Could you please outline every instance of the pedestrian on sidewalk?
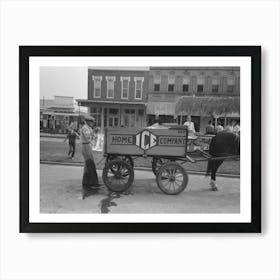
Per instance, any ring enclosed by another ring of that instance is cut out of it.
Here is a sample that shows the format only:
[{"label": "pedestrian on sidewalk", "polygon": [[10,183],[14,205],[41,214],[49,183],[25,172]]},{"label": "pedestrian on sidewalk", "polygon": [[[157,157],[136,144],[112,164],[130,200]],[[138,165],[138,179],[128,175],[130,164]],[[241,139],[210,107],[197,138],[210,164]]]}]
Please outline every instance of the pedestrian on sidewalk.
[{"label": "pedestrian on sidewalk", "polygon": [[82,154],[84,158],[84,170],[82,183],[83,187],[84,190],[88,190],[96,188],[100,186],[98,180],[98,178],[94,161],[92,149],[91,144],[91,142],[94,137],[93,129],[95,121],[94,117],[88,116],[84,116],[82,123],[83,125],[80,131],[80,137],[82,145]]},{"label": "pedestrian on sidewalk", "polygon": [[75,153],[76,139],[78,135],[73,128],[70,128],[68,131],[68,132],[65,139],[64,140],[65,143],[68,138],[69,149],[68,156],[68,157],[72,159],[74,158]]}]

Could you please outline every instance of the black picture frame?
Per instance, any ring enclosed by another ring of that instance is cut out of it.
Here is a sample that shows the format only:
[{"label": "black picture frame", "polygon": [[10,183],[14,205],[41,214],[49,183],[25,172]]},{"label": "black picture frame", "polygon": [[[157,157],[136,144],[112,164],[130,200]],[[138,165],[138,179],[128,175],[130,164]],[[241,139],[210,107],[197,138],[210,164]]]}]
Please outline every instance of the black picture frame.
[{"label": "black picture frame", "polygon": [[[20,225],[19,229],[21,233],[131,233],[243,233],[257,233],[261,232],[261,46],[19,46],[19,99],[20,105],[19,109],[20,123]],[[246,56],[251,58],[251,132],[251,223],[33,223],[29,221],[29,97],[29,58],[37,56],[137,56]]]}]

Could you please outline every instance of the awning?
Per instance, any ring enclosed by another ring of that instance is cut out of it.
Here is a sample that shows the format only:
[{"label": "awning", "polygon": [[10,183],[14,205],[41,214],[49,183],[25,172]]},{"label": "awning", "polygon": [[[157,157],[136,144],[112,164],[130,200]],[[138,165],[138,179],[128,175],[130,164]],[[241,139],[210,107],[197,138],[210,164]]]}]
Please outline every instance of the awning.
[{"label": "awning", "polygon": [[156,115],[175,115],[175,102],[149,102],[147,105],[147,114]]},{"label": "awning", "polygon": [[175,111],[176,115],[190,115],[211,116],[239,116],[240,112],[240,100],[239,96],[233,97],[204,97],[188,96],[184,96],[179,99],[176,103],[175,107]]},{"label": "awning", "polygon": [[76,100],[80,106],[90,106],[95,104],[99,104],[103,105],[107,104],[111,105],[112,104],[131,105],[140,105],[144,106],[146,104],[143,102],[139,102],[123,101],[118,101],[114,100],[110,101],[104,100],[99,100],[93,99],[95,100],[80,99],[76,99]]}]

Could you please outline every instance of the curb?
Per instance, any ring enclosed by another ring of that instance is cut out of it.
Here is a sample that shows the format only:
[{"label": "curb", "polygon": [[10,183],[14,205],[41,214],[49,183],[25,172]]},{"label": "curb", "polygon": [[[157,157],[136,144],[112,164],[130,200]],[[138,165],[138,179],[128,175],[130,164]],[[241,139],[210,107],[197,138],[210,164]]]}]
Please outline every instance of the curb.
[{"label": "curb", "polygon": [[[46,161],[40,161],[40,164],[56,165],[73,166],[79,167],[83,167],[85,165],[82,163],[68,162],[64,162]],[[236,178],[240,178],[240,175],[224,173],[217,173],[217,177]],[[188,172],[189,174],[205,176],[205,172],[188,170]],[[143,171],[148,171],[152,172],[152,169],[148,167],[134,167],[134,170]],[[96,169],[99,170],[103,170],[101,169]]]},{"label": "curb", "polygon": [[54,138],[58,139],[65,138],[66,137],[66,133],[65,135],[59,135],[61,136],[57,135],[52,135],[54,136],[50,135],[40,135],[40,138]]}]

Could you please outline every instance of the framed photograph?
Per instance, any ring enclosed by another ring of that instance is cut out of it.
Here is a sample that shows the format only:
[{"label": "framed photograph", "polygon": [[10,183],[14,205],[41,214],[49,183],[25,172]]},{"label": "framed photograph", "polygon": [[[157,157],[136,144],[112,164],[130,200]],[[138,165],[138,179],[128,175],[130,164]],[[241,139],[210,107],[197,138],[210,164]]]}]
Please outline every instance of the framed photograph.
[{"label": "framed photograph", "polygon": [[20,232],[86,232],[123,233],[242,232],[261,232],[261,46],[19,46],[20,148]]}]

